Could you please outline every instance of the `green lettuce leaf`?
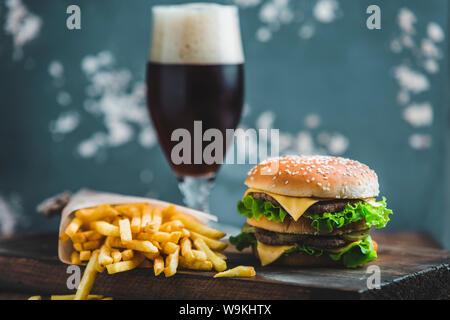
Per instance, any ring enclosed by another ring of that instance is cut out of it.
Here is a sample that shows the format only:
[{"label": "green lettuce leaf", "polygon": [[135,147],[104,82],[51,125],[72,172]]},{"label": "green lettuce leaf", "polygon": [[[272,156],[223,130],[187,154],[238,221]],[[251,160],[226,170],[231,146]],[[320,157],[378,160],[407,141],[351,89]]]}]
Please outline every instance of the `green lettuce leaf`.
[{"label": "green lettuce leaf", "polygon": [[307,247],[303,245],[296,244],[295,246],[291,248],[284,252],[285,255],[288,255],[294,253],[304,253],[313,256],[320,256],[325,252],[321,249],[316,249]]},{"label": "green lettuce leaf", "polygon": [[343,265],[349,268],[355,268],[364,264],[377,258],[377,253],[374,249],[372,241],[370,235],[360,242],[350,245],[342,251],[338,253],[327,252],[321,249],[310,248],[303,245],[296,245],[283,253],[287,255],[294,253],[302,253],[317,257],[323,254],[329,254],[330,258],[336,261],[342,261]]},{"label": "green lettuce leaf", "polygon": [[282,208],[262,199],[254,199],[251,195],[247,195],[244,199],[238,202],[237,206],[239,214],[258,220],[264,217],[275,222],[283,222],[287,214],[287,212]]},{"label": "green lettuce leaf", "polygon": [[246,248],[252,246],[252,245],[257,243],[256,237],[253,233],[249,233],[243,232],[236,236],[237,237],[230,236],[229,240],[232,245],[236,247],[237,250],[241,251]]},{"label": "green lettuce leaf", "polygon": [[390,214],[393,214],[392,210],[386,208],[386,199],[383,197],[382,201],[377,202],[379,206],[374,206],[369,203],[364,201],[358,202],[353,205],[348,203],[343,211],[335,213],[312,214],[305,214],[305,217],[312,219],[311,227],[322,233],[329,233],[336,229],[343,227],[351,223],[364,219],[367,227],[375,226],[378,229],[383,227],[388,223]]},{"label": "green lettuce leaf", "polygon": [[349,268],[355,268],[364,264],[377,258],[377,253],[373,246],[372,240],[370,236],[369,236],[357,244],[350,246],[341,252],[334,254],[330,253],[329,255],[332,260],[339,261],[342,257],[342,261],[345,266]]}]

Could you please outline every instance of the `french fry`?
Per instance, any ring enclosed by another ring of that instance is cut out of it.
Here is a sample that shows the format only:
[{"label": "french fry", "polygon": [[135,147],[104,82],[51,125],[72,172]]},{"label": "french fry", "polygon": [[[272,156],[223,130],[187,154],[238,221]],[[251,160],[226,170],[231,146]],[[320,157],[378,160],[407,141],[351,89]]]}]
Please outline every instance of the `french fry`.
[{"label": "french fry", "polygon": [[191,236],[194,241],[199,238],[204,240],[204,241],[208,246],[210,248],[213,250],[217,251],[221,251],[225,249],[227,246],[228,245],[224,242],[219,241],[215,239],[210,238],[196,232],[192,231],[191,234]]},{"label": "french fry", "polygon": [[131,219],[135,216],[139,216],[139,214],[138,203],[134,204],[127,204],[119,205],[115,206],[115,209],[120,213]]},{"label": "french fry", "polygon": [[119,223],[120,237],[123,242],[130,241],[132,240],[132,234],[131,230],[130,221],[127,219],[123,219],[119,221]]},{"label": "french fry", "polygon": [[[70,294],[72,295],[51,295],[50,300],[74,300],[75,296],[75,294]],[[88,295],[87,298],[87,300],[102,300],[104,296],[102,295]]]},{"label": "french fry", "polygon": [[164,215],[170,219],[173,215],[177,214],[178,211],[176,209],[174,205],[170,205],[168,206],[161,211],[165,214]]},{"label": "french fry", "polygon": [[113,225],[104,221],[94,221],[89,224],[91,229],[95,231],[99,234],[104,236],[108,236],[119,237],[120,235],[119,227]]},{"label": "french fry", "polygon": [[149,204],[143,204],[142,207],[142,214],[141,225],[141,229],[143,230],[151,223],[152,219],[152,210]]},{"label": "french fry", "polygon": [[149,241],[153,240],[153,237],[151,233],[142,232],[136,235],[136,237],[137,240],[145,240]]},{"label": "french fry", "polygon": [[195,258],[195,257],[192,251],[192,244],[190,239],[186,237],[185,237],[180,240],[181,251],[181,255],[189,262],[194,260]]},{"label": "french fry", "polygon": [[141,253],[145,255],[144,256],[148,259],[153,261],[154,260],[160,256],[159,252],[155,253],[150,253],[145,252]]},{"label": "french fry", "polygon": [[120,251],[116,249],[111,249],[111,256],[113,259],[113,263],[115,263],[121,261],[122,257],[122,255]]},{"label": "french fry", "polygon": [[75,243],[82,243],[87,241],[87,239],[86,235],[82,232],[78,231],[71,237],[72,242]]},{"label": "french fry", "polygon": [[82,220],[78,218],[74,218],[69,224],[66,228],[65,232],[69,237],[73,237],[75,234],[79,229],[82,226],[83,222]]},{"label": "french fry", "polygon": [[91,240],[93,241],[88,241],[83,243],[83,249],[86,250],[92,250],[96,249],[100,247],[100,241],[98,240]]},{"label": "french fry", "polygon": [[113,297],[106,297],[102,299],[100,300],[114,300]]},{"label": "french fry", "polygon": [[168,255],[175,253],[179,248],[180,247],[176,244],[172,242],[165,242],[163,246],[163,253],[167,254]]},{"label": "french fry", "polygon": [[191,235],[191,233],[188,229],[184,228],[180,230],[181,234],[181,237],[190,237]]},{"label": "french fry", "polygon": [[114,237],[108,237],[106,241],[106,244],[113,248],[123,248],[130,249],[143,252],[153,253],[157,253],[159,250],[151,241],[145,240],[132,240],[124,242],[122,242],[120,238]]},{"label": "french fry", "polygon": [[213,265],[211,261],[205,260],[204,261],[196,260],[188,261],[184,256],[180,256],[179,259],[179,263],[180,267],[188,269],[198,270],[207,271],[211,271],[213,267]]},{"label": "french fry", "polygon": [[164,261],[162,257],[160,256],[159,256],[154,259],[153,263],[154,273],[156,277],[164,271]]},{"label": "french fry", "polygon": [[103,236],[100,234],[92,230],[87,230],[89,231],[80,232],[80,231],[74,234],[75,235],[71,238],[74,243],[81,243],[89,241],[98,240],[100,240]]},{"label": "french fry", "polygon": [[209,227],[200,222],[194,218],[182,213],[177,213],[170,219],[173,220],[180,220],[188,230],[193,231],[208,237],[210,238],[219,239],[225,236],[226,234],[218,230]]},{"label": "french fry", "polygon": [[125,261],[130,260],[134,257],[133,250],[129,249],[128,249],[126,250],[125,250],[121,252],[122,260]]},{"label": "french fry", "polygon": [[157,248],[161,251],[162,249],[161,245],[159,244],[160,243],[154,240],[149,241]]},{"label": "french fry", "polygon": [[132,260],[124,261],[119,262],[108,265],[106,267],[108,274],[112,274],[120,272],[128,271],[133,269],[140,265],[145,258],[142,254],[137,254]]},{"label": "french fry", "polygon": [[214,254],[214,252],[208,247],[203,239],[197,238],[194,242],[195,246],[200,250],[204,252],[209,260],[212,262],[215,270],[220,272],[225,270],[227,269],[227,265],[225,261]]},{"label": "french fry", "polygon": [[162,224],[159,229],[159,230],[165,232],[180,231],[184,228],[184,224],[179,220],[173,220]]},{"label": "french fry", "polygon": [[108,236],[106,239],[105,244],[112,248],[123,248],[125,247],[120,238],[118,237],[112,237]]},{"label": "french fry", "polygon": [[80,255],[77,251],[73,251],[71,255],[71,264],[74,265],[80,265],[81,263]]},{"label": "french fry", "polygon": [[171,254],[169,254],[166,258],[166,265],[164,269],[165,278],[166,277],[170,277],[174,275],[176,273],[178,265],[179,252],[179,248],[177,245],[177,248],[175,252]]},{"label": "french fry", "polygon": [[95,266],[97,259],[98,259],[99,251],[95,250],[92,254],[86,267],[82,278],[78,287],[77,291],[75,295],[74,300],[84,300],[87,298],[92,287],[97,273]]},{"label": "french fry", "polygon": [[[103,273],[104,269],[105,271],[105,266],[100,264],[99,257],[95,263],[95,267],[94,265],[95,270],[99,273]],[[98,251],[100,250],[95,250]],[[100,257],[100,252],[99,255]]]},{"label": "french fry", "polygon": [[136,268],[153,268],[155,277],[164,272],[165,277],[172,277],[177,271],[178,267],[194,270],[209,271],[214,270],[218,271],[217,277],[228,276],[235,276],[251,274],[245,267],[226,270],[226,256],[220,252],[226,248],[227,244],[218,240],[226,234],[204,224],[188,214],[177,210],[173,204],[167,207],[155,206],[144,203],[131,203],[127,204],[115,205],[106,204],[76,211],[75,216],[60,237],[60,241],[72,240],[74,250],[71,255],[71,264],[84,264],[83,260],[88,262],[76,295],[57,295],[51,296],[58,300],[83,299],[110,299],[102,296],[89,295],[96,273],[101,273],[106,269],[109,274],[126,271]]},{"label": "french fry", "polygon": [[139,233],[141,229],[141,219],[140,215],[137,215],[132,218],[130,227],[133,234],[134,233]]},{"label": "french fry", "polygon": [[119,220],[120,220],[119,216],[117,217],[115,217],[111,223],[112,225],[113,223],[113,225],[118,227],[119,225]]},{"label": "french fry", "polygon": [[32,296],[27,299],[29,300],[42,300],[42,296]]},{"label": "french fry", "polygon": [[59,240],[64,243],[65,242],[69,240],[70,238],[65,232],[63,233],[61,233],[59,237]]},{"label": "french fry", "polygon": [[226,270],[227,271],[220,272],[214,275],[214,278],[223,277],[253,277],[257,274],[256,273],[253,267],[249,266],[239,266],[234,268]]},{"label": "french fry", "polygon": [[146,227],[149,228],[150,226],[150,231],[147,231],[147,228],[146,231],[147,232],[155,231],[159,230],[159,228],[162,223],[162,208],[160,207],[156,207],[153,209],[152,216],[152,221],[150,225]]},{"label": "french fry", "polygon": [[195,260],[197,260],[202,261],[207,260],[207,256],[206,253],[200,250],[192,250],[192,252],[194,256]]},{"label": "french fry", "polygon": [[158,232],[155,232],[150,235],[150,239],[162,243],[167,242],[171,242],[178,243],[179,240],[181,236],[181,232],[178,231],[170,233],[157,231]]},{"label": "french fry", "polygon": [[132,241],[128,241],[124,244],[126,248],[138,251],[151,253],[155,253],[159,251],[158,249],[152,242],[144,240],[130,240]]},{"label": "french fry", "polygon": [[84,233],[88,241],[97,240],[99,240],[103,238],[103,235],[93,230],[87,230],[89,231],[85,231]]},{"label": "french fry", "polygon": [[113,263],[114,261],[112,257],[111,256],[111,250],[107,245],[103,245],[100,249],[99,260],[98,258],[100,266],[105,266]]},{"label": "french fry", "polygon": [[91,251],[87,250],[83,251],[81,251],[79,255],[81,261],[88,261],[90,259],[91,255]]},{"label": "french fry", "polygon": [[106,204],[91,208],[81,209],[76,212],[75,215],[77,218],[87,223],[96,220],[100,220],[107,217],[114,217],[118,215],[118,211],[113,208],[110,204]]}]

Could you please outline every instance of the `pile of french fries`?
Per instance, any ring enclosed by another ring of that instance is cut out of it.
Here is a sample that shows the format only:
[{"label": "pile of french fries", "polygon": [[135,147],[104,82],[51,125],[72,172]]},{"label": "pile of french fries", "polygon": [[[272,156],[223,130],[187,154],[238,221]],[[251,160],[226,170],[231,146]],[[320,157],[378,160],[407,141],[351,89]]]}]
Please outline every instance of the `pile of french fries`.
[{"label": "pile of french fries", "polygon": [[156,277],[162,273],[167,277],[173,276],[179,267],[187,269],[209,271],[213,269],[219,272],[215,277],[230,276],[246,276],[250,277],[255,275],[253,267],[239,267],[227,270],[226,257],[223,252],[228,244],[219,240],[227,234],[207,226],[189,214],[177,211],[173,205],[166,207],[157,206],[146,203],[132,203],[115,205],[107,204],[76,211],[73,219],[60,236],[61,241],[72,241],[74,250],[71,255],[71,263],[77,265],[87,264],[86,268],[74,299],[88,299],[90,291],[93,285],[96,273],[101,273],[106,269],[109,274],[127,271],[136,268],[152,268]]}]

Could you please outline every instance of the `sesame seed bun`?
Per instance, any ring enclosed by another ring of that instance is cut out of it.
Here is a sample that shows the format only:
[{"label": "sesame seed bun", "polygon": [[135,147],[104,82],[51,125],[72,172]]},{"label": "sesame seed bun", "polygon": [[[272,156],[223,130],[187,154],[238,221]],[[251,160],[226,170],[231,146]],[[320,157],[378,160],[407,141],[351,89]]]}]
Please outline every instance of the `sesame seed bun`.
[{"label": "sesame seed bun", "polygon": [[263,161],[258,165],[251,169],[245,182],[248,187],[287,196],[300,197],[311,197],[331,199],[355,199],[375,197],[379,195],[379,188],[378,179],[376,173],[367,166],[357,161],[339,157],[323,156],[285,156]]}]

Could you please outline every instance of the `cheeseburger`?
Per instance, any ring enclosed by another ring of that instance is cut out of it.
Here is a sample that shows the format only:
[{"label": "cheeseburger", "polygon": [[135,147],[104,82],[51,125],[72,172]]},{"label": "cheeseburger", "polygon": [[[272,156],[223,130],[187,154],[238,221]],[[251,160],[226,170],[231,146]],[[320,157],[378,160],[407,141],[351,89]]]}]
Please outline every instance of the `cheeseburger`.
[{"label": "cheeseburger", "polygon": [[379,193],[379,185],[376,173],[367,166],[357,161],[338,157],[324,156],[286,156],[265,161],[251,169],[245,182],[249,188],[237,205],[238,213],[247,217],[246,223],[238,236],[230,238],[230,242],[239,250],[251,247],[263,266],[273,263],[294,266],[322,266],[341,265],[352,268],[357,267],[377,258],[377,245],[370,237],[371,227],[382,228],[387,224],[392,211],[386,208],[386,198],[379,201],[374,200]]}]

